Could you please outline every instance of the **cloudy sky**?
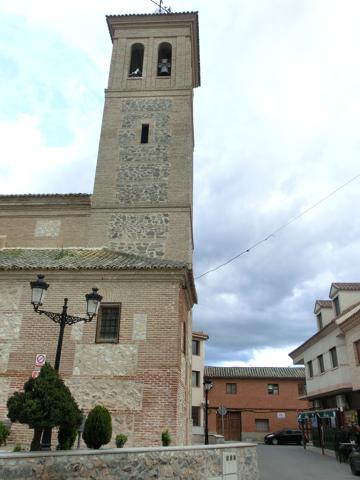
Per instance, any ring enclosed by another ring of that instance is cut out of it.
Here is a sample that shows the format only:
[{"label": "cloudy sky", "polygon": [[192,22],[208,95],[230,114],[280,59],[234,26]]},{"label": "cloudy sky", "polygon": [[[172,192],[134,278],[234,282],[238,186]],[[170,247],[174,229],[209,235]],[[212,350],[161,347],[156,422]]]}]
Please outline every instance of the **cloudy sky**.
[{"label": "cloudy sky", "polygon": [[[207,346],[207,365],[291,365],[288,353],[315,332],[313,308],[316,299],[326,299],[332,281],[360,281],[359,178],[353,181],[286,228],[279,228],[360,173],[360,64],[360,2],[356,0],[227,0],[221,3],[210,0],[171,0],[172,11],[199,11],[202,86],[196,90],[194,99],[196,143],[194,160],[195,176],[195,272],[198,277],[277,231],[273,236],[232,263],[197,280],[199,303],[194,312],[194,329],[206,331],[210,337]],[[0,193],[92,192],[103,104],[103,91],[106,86],[111,52],[111,43],[105,20],[105,14],[152,13],[155,7],[150,0],[63,0],[59,3],[40,0],[0,0],[0,134],[1,138]]]}]

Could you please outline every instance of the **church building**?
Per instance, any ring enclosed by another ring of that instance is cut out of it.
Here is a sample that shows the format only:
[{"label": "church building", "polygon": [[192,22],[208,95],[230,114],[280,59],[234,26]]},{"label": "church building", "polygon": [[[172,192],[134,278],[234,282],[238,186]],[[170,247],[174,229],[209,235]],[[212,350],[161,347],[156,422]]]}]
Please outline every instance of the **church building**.
[{"label": "church building", "polygon": [[[198,22],[197,12],[107,16],[107,24],[113,46],[108,85],[106,93],[93,194],[60,194],[0,195],[0,420],[6,418],[6,401],[13,392],[21,388],[34,369],[35,356],[42,353],[53,366],[60,326],[44,315],[38,315],[31,304],[30,284],[40,273],[49,285],[42,309],[60,313],[64,298],[68,298],[68,315],[85,317],[85,295],[95,286],[103,298],[97,317],[89,322],[80,322],[65,328],[59,372],[85,414],[98,403],[111,411],[114,436],[120,433],[128,435],[128,446],[160,445],[162,431],[168,429],[175,445],[189,444],[191,436],[191,381],[192,307],[197,300],[192,269],[193,239],[192,216],[193,160],[194,137],[193,128],[193,88],[200,86]],[[32,432],[22,425],[13,424],[11,438],[18,443],[28,442]]]}]

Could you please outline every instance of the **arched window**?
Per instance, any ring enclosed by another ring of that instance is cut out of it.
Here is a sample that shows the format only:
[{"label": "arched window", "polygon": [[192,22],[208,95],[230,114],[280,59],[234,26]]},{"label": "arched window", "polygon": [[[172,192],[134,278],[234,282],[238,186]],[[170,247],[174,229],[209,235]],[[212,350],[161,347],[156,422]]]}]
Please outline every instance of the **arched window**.
[{"label": "arched window", "polygon": [[171,74],[172,58],[172,47],[170,43],[164,42],[159,45],[158,54],[158,65],[157,72],[158,76],[170,76]]},{"label": "arched window", "polygon": [[141,43],[137,43],[132,45],[131,50],[131,57],[129,75],[131,77],[142,77],[143,67],[144,49],[144,45],[140,44]]}]

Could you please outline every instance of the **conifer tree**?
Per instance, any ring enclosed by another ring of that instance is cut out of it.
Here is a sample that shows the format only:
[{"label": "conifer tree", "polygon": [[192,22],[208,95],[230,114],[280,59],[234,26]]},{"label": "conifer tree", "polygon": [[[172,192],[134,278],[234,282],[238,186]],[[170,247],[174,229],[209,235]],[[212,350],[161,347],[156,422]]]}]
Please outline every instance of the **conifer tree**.
[{"label": "conifer tree", "polygon": [[19,422],[26,425],[35,430],[31,444],[31,450],[40,450],[40,442],[42,433],[44,428],[63,427],[72,428],[76,428],[80,425],[82,417],[81,412],[71,394],[70,390],[64,383],[57,372],[50,364],[46,363],[42,368],[39,376],[35,379],[30,378],[25,384],[22,392],[15,392],[8,400],[7,404],[8,412],[8,416],[12,422]]}]

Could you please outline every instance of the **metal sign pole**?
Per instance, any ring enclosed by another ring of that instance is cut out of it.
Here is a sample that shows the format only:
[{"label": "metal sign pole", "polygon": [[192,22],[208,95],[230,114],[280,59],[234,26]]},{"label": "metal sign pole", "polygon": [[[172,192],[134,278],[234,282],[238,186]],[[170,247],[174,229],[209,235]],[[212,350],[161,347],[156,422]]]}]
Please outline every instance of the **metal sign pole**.
[{"label": "metal sign pole", "polygon": [[221,415],[222,432],[222,436],[224,437],[224,415]]}]

